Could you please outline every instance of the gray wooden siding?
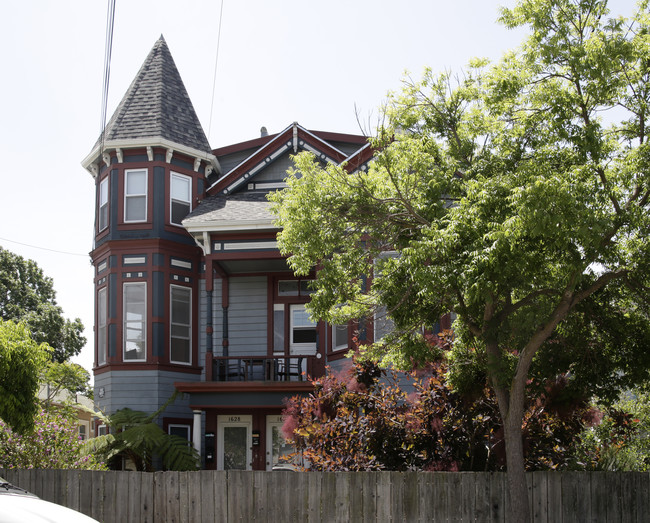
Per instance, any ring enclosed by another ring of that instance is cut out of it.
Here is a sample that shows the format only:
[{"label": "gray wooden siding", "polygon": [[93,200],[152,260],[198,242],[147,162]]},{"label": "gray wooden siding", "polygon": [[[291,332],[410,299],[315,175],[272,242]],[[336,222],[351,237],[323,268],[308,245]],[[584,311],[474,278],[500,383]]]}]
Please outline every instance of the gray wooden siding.
[{"label": "gray wooden siding", "polygon": [[230,278],[229,309],[229,352],[230,356],[239,355],[267,354],[267,276],[256,276],[253,277]]},{"label": "gray wooden siding", "polygon": [[[105,414],[110,414],[124,407],[149,413],[156,411],[174,392],[174,381],[199,381],[199,375],[188,374],[169,371],[149,371],[145,370],[133,371],[116,371],[100,374],[95,377],[96,404]],[[180,397],[166,409],[163,415],[171,417],[186,417],[192,415],[189,405],[189,398]],[[100,399],[99,394],[100,387],[104,387],[104,397]]]},{"label": "gray wooden siding", "polygon": [[290,155],[294,153],[291,149],[291,153],[287,151],[251,179],[248,181],[256,182],[273,181],[284,180],[287,175],[287,170],[295,166],[294,165]]},{"label": "gray wooden siding", "polygon": [[[198,321],[198,341],[199,359],[198,364],[204,366],[207,347],[206,330],[209,311],[208,297],[206,289],[205,280],[199,280]],[[221,355],[223,326],[222,320],[223,316],[223,311],[221,305],[221,294],[222,284],[220,279],[215,278],[213,287],[212,300],[213,330],[212,339],[213,353],[216,355]],[[205,368],[203,368],[202,375],[202,379],[205,379]]]}]

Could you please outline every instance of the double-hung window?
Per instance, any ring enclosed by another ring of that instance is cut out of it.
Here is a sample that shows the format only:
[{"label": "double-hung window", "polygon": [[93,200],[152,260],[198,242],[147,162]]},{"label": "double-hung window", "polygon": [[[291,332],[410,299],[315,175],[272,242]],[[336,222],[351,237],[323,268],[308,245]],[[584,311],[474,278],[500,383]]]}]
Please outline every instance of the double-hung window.
[{"label": "double-hung window", "polygon": [[170,218],[172,224],[181,225],[182,220],[191,210],[191,178],[187,176],[171,172],[171,179]]},{"label": "double-hung window", "polygon": [[124,353],[123,357],[124,361],[146,361],[146,283],[142,282],[136,283],[124,283],[124,327],[123,331],[124,341]]},{"label": "double-hung window", "polygon": [[177,363],[191,364],[191,289],[186,287],[176,286],[171,286],[171,317],[170,321],[171,325],[170,332],[170,362]]},{"label": "double-hung window", "polygon": [[107,288],[103,287],[98,291],[97,298],[97,364],[101,365],[106,363],[107,353]]},{"label": "double-hung window", "polygon": [[125,201],[124,222],[142,222],[147,220],[147,169],[139,169],[137,170],[129,170],[125,171]]},{"label": "double-hung window", "polygon": [[100,182],[99,189],[99,201],[98,224],[98,230],[101,231],[107,228],[108,224],[108,176]]},{"label": "double-hung window", "polygon": [[294,305],[290,305],[290,354],[316,354],[317,330],[317,326],[316,322],[312,321],[308,313],[303,304],[298,304]]}]

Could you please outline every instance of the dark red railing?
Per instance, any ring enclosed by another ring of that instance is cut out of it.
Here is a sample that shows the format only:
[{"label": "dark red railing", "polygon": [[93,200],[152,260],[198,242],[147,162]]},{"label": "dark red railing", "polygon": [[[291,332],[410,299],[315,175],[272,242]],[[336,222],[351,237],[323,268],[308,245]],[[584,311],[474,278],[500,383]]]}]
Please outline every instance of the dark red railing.
[{"label": "dark red railing", "polygon": [[209,353],[206,361],[208,372],[205,380],[222,382],[231,381],[307,381],[307,375],[313,375],[311,371],[316,356],[292,356],[288,357],[282,356],[233,356],[229,357],[213,356]]}]

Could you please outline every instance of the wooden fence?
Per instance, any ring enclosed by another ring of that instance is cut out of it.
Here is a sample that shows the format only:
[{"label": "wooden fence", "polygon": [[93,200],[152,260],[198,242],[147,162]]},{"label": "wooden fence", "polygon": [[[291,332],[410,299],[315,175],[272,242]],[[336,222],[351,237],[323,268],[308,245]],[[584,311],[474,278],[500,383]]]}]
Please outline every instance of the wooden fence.
[{"label": "wooden fence", "polygon": [[[343,473],[248,472],[238,471],[158,472],[154,473],[51,470],[0,470],[1,477],[45,499],[73,508],[104,522],[232,522],[236,521],[303,522],[484,522],[504,522],[506,501],[505,473],[393,472]],[[650,473],[586,472],[536,472],[527,474],[533,521],[546,523],[613,522],[621,523],[650,521]]]}]

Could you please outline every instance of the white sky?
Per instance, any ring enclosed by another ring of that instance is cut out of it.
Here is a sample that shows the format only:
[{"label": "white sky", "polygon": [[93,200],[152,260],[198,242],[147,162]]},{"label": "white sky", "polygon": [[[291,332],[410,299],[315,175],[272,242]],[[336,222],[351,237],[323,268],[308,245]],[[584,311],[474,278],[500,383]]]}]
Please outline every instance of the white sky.
[{"label": "white sky", "polygon": [[[458,71],[474,56],[498,59],[504,51],[520,44],[524,31],[509,31],[496,23],[499,5],[514,6],[514,0],[401,0],[326,0],[224,0],[216,89],[213,96],[213,80],[221,0],[116,0],[108,114],[109,118],[156,40],[163,33],[212,148],[258,137],[261,125],[274,134],[296,121],[309,129],[359,134],[355,108],[364,123],[372,121],[387,91],[398,89],[405,70],[417,79],[424,68]],[[53,279],[58,301],[68,318],[80,317],[86,327],[87,346],[75,361],[92,369],[93,273],[87,253],[91,250],[94,218],[94,185],[91,176],[79,165],[99,137],[107,0],[31,0],[6,3],[0,22],[0,49],[3,72],[0,93],[0,246],[33,260]],[[613,14],[632,14],[633,0],[609,1]]]}]

